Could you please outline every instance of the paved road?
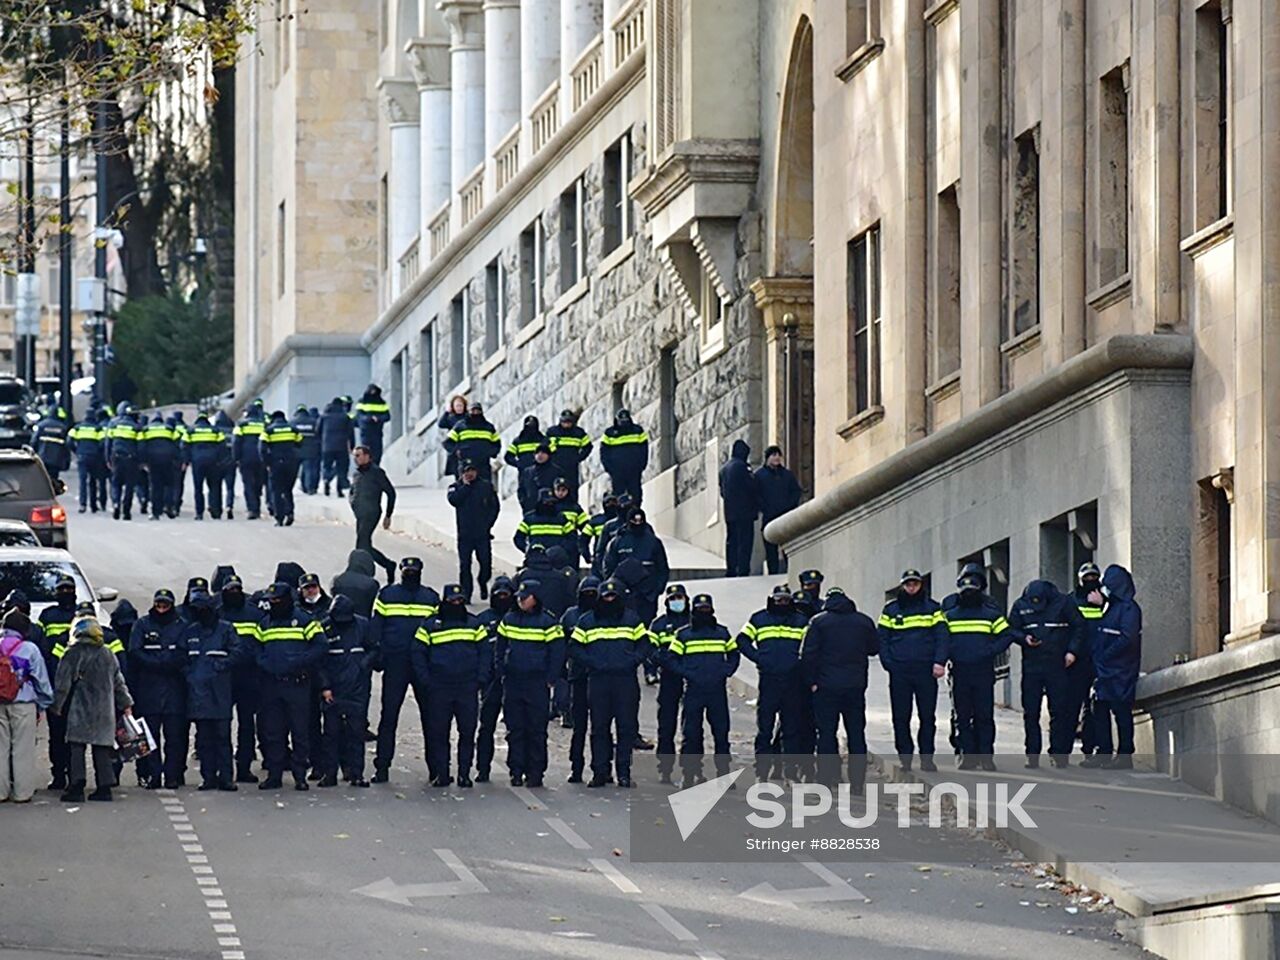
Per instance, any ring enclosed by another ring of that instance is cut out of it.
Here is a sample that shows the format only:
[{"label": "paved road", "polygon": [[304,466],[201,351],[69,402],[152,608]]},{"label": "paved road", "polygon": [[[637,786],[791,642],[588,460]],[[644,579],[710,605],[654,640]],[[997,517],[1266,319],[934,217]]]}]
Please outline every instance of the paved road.
[{"label": "paved road", "polygon": [[[1113,914],[1066,913],[1069,902],[982,839],[952,832],[942,841],[960,866],[881,863],[674,864],[630,862],[626,796],[565,785],[567,732],[554,727],[549,788],[533,793],[497,782],[468,791],[425,788],[421,736],[406,709],[392,785],[376,788],[219,794],[140,791],[127,770],[116,803],[68,809],[44,792],[32,806],[0,808],[0,960],[83,956],[291,960],[345,953],[371,958],[714,958],[851,958],[1026,957],[1066,951],[1083,958],[1140,955],[1112,935]],[[72,515],[74,551],[98,585],[113,585],[138,602],[160,583],[179,589],[190,574],[209,575],[216,563],[234,562],[250,583],[266,580],[278,559],[295,559],[327,576],[344,565],[350,528],[299,525],[283,531],[259,522],[132,521]],[[422,553],[429,578],[440,583],[453,568],[442,549],[388,536],[390,554]],[[784,893],[827,888],[799,903],[762,902],[743,895],[766,881]],[[735,752],[748,751],[749,706],[734,704]],[[643,728],[653,731],[652,702],[646,702]]]}]

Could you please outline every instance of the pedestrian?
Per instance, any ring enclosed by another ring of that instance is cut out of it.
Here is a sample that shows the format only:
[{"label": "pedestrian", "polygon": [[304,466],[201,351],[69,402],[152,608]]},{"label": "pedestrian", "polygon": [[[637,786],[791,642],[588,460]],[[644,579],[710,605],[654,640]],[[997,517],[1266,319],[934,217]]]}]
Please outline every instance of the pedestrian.
[{"label": "pedestrian", "polygon": [[748,462],[750,448],[744,440],[734,440],[730,458],[719,470],[719,490],[723,505],[726,534],[726,577],[750,576],[755,522],[760,512],[756,484]]},{"label": "pedestrian", "polygon": [[666,588],[670,572],[664,545],[648,523],[645,513],[638,505],[628,511],[625,524],[609,544],[603,564],[606,577],[616,577],[622,580],[629,590],[637,611],[644,622],[650,622],[657,614],[658,599]]},{"label": "pedestrian", "polygon": [[235,425],[227,413],[219,409],[213,420],[213,425],[226,439],[226,443],[220,451],[220,456],[217,467],[219,475],[224,485],[224,502],[227,520],[234,519],[236,462],[233,444]]},{"label": "pedestrian", "polygon": [[500,511],[498,496],[491,482],[481,477],[475,463],[466,459],[461,465],[459,477],[448,489],[447,498],[455,510],[456,540],[459,565],[459,583],[462,589],[465,603],[470,603],[473,587],[472,558],[478,563],[479,597],[486,600],[488,594],[488,582],[492,574],[492,530]]},{"label": "pedestrian", "polygon": [[1081,645],[1076,662],[1067,670],[1069,700],[1067,707],[1068,719],[1073,731],[1073,747],[1075,729],[1079,729],[1082,752],[1087,757],[1092,756],[1097,749],[1096,724],[1094,718],[1092,690],[1095,678],[1095,671],[1092,653],[1092,639],[1096,626],[1103,613],[1103,604],[1094,604],[1089,598],[1096,594],[1100,597],[1101,570],[1096,563],[1090,561],[1082,564],[1077,571],[1077,586],[1071,596],[1089,628],[1085,642]]},{"label": "pedestrian", "polygon": [[507,762],[512,786],[542,787],[547,766],[547,729],[551,688],[561,671],[565,655],[565,639],[559,621],[543,608],[539,595],[540,584],[527,579],[519,588],[515,607],[499,621],[495,651],[495,668],[501,675],[503,690],[502,712],[507,730]]},{"label": "pedestrian", "polygon": [[714,762],[718,776],[729,773],[730,755],[729,738],[730,718],[727,695],[727,681],[736,671],[741,659],[736,643],[728,630],[717,621],[712,596],[704,593],[692,597],[690,624],[678,630],[668,648],[665,663],[685,680],[680,757],[685,789],[703,780],[704,738],[704,720],[711,728],[714,747]]},{"label": "pedestrian", "polygon": [[[443,439],[447,441],[448,436],[455,426],[466,419],[468,409],[466,397],[460,395],[454,395],[450,399],[446,408],[442,413],[437,423],[437,427],[442,431]],[[446,454],[445,473],[448,476],[456,476],[458,463],[456,454],[445,444]]]},{"label": "pedestrian", "polygon": [[[585,764],[585,749],[589,720],[588,690],[587,685],[588,677],[584,658],[575,654],[573,642],[566,642],[566,665],[564,679],[569,688],[569,709],[567,715],[562,715],[561,726],[571,728],[569,755],[571,771],[568,783],[582,783]],[[565,611],[560,620],[565,637],[572,638],[574,630],[582,618],[594,609],[599,595],[600,580],[588,574],[579,585],[576,604]]]},{"label": "pedestrian", "polygon": [[849,757],[848,780],[855,794],[863,794],[866,768],[865,706],[869,659],[877,655],[879,648],[876,623],[857,609],[853,601],[838,588],[831,588],[821,610],[807,625],[800,653],[801,671],[813,695],[818,737],[818,780],[832,786],[839,780],[839,726],[843,723]]},{"label": "pedestrian", "polygon": [[267,592],[269,608],[259,621],[256,657],[261,674],[259,728],[267,776],[258,785],[260,790],[281,789],[284,769],[291,768],[295,790],[304,791],[309,789],[306,777],[310,759],[310,702],[312,694],[312,676],[321,669],[326,652],[325,634],[321,624],[296,608],[289,583],[277,580]]},{"label": "pedestrian", "polygon": [[575,558],[579,548],[579,521],[577,516],[567,516],[561,512],[559,502],[550,488],[543,488],[538,491],[536,505],[533,511],[524,514],[513,537],[514,546],[524,554],[534,545],[539,545],[548,550],[557,546],[565,548]]},{"label": "pedestrian", "polygon": [[[497,723],[502,710],[503,692],[502,677],[495,664],[488,681],[480,690],[479,724],[476,747],[476,782],[489,782]],[[499,623],[514,607],[515,586],[509,577],[502,575],[494,578],[491,586],[489,607],[479,614],[478,621],[486,631],[486,640],[492,652],[496,647],[497,633]]]},{"label": "pedestrian", "polygon": [[524,470],[533,463],[536,450],[542,445],[547,443],[547,439],[540,428],[538,417],[528,415],[524,420],[521,431],[509,444],[503,458],[506,463],[515,469],[517,478],[521,476]]},{"label": "pedestrian", "polygon": [[138,761],[140,784],[147,789],[175,789],[184,784],[189,741],[189,726],[184,675],[187,653],[184,634],[186,623],[179,617],[173,592],[165,587],[155,591],[151,608],[134,626],[128,645],[128,675],[133,684],[133,696],[138,713],[149,724],[157,747]]},{"label": "pedestrian", "polygon": [[241,655],[232,659],[232,698],[236,721],[236,734],[234,756],[236,783],[257,784],[258,778],[252,771],[252,765],[257,756],[256,719],[260,697],[260,679],[255,649],[259,642],[258,629],[262,611],[245,596],[242,579],[232,569],[220,567],[212,581],[212,590],[219,596],[218,613],[220,619],[229,624],[236,634]]},{"label": "pedestrian", "polygon": [[173,490],[181,459],[181,446],[177,432],[167,423],[161,413],[157,413],[141,432],[142,444],[141,455],[149,474],[151,515],[153,521],[159,520],[162,515],[173,518],[178,514],[173,499]]},{"label": "pedestrian", "polygon": [[185,460],[190,464],[196,520],[203,520],[207,506],[211,519],[220,519],[222,514],[222,499],[223,471],[227,456],[229,443],[225,435],[211,424],[207,415],[202,413],[197,417],[183,442]]},{"label": "pedestrian", "polygon": [[111,476],[111,489],[114,519],[130,520],[139,471],[141,432],[128,402],[121,402],[117,415],[110,423],[107,431],[106,448],[106,457]]},{"label": "pedestrian", "polygon": [[[802,687],[809,682],[799,669],[801,644],[808,618],[794,609],[791,592],[784,584],[774,588],[764,609],[754,612],[735,638],[742,655],[756,664],[759,690],[756,707],[755,772],[758,779],[765,780],[781,772],[775,769],[775,759],[778,755],[795,757],[801,753]],[[775,729],[780,727],[780,741],[775,741]],[[785,774],[791,775],[796,771],[788,769]]]},{"label": "pedestrian", "polygon": [[116,718],[120,713],[131,717],[133,701],[116,657],[104,648],[103,629],[95,619],[85,617],[75,621],[69,635],[71,641],[59,670],[51,711],[60,717],[67,736],[68,784],[60,799],[66,803],[80,803],[86,799],[87,773],[84,750],[91,747],[96,788],[88,800],[110,802],[115,781],[112,765],[112,755],[116,742]]},{"label": "pedestrian", "polygon": [[[948,659],[949,635],[948,624],[939,604],[930,597],[925,589],[923,576],[914,568],[902,573],[896,596],[884,607],[878,622],[880,661],[889,676],[889,689],[895,746],[902,768],[910,771],[917,742],[921,771],[936,772],[934,761],[938,680],[945,675],[945,665]],[[918,721],[918,732],[914,743],[911,732],[913,702]]]},{"label": "pedestrian", "polygon": [[372,671],[380,667],[378,648],[369,628],[369,619],[357,613],[353,600],[345,594],[337,594],[323,623],[327,642],[327,653],[321,663],[322,733],[319,752],[322,775],[319,787],[337,786],[339,768],[345,780],[354,787],[367,788],[370,782],[365,778],[365,732],[371,695]]},{"label": "pedestrian", "polygon": [[354,425],[344,408],[340,398],[334,398],[325,408],[319,422],[319,430],[323,473],[324,495],[330,497],[332,488],[336,486],[337,496],[343,497],[349,485],[350,458],[355,442]]},{"label": "pedestrian", "polygon": [[1023,712],[1026,767],[1038,768],[1042,749],[1041,718],[1043,702],[1047,696],[1050,715],[1050,756],[1055,767],[1067,767],[1074,740],[1074,722],[1069,714],[1070,698],[1068,672],[1077,659],[1079,649],[1090,640],[1086,623],[1071,597],[1062,594],[1051,581],[1037,580],[1029,583],[1011,609],[1008,620],[1015,641],[1021,648],[1021,703]]},{"label": "pedestrian", "polygon": [[272,413],[271,419],[263,430],[260,440],[262,460],[267,470],[269,493],[272,499],[273,514],[276,526],[291,526],[294,521],[294,502],[293,489],[296,482],[299,466],[299,455],[302,439],[286,418],[283,410],[277,410]]},{"label": "pedestrian", "polygon": [[48,409],[37,423],[32,434],[32,445],[50,478],[56,486],[61,472],[69,469],[71,456],[69,431],[67,423],[52,409]]},{"label": "pedestrian", "polygon": [[[782,449],[774,444],[765,449],[764,464],[756,470],[754,475],[761,513],[761,530],[778,517],[799,506],[803,492],[793,472],[783,465]],[[762,536],[767,570],[771,576],[786,572],[786,559],[781,554],[779,546]]]},{"label": "pedestrian", "polygon": [[623,599],[625,588],[617,580],[606,580],[600,587],[596,606],[579,619],[572,633],[571,654],[586,669],[591,733],[591,755],[592,777],[588,787],[599,788],[612,782],[616,773],[618,787],[631,788],[631,759],[637,728],[639,693],[637,669],[649,654],[650,646],[646,626]]},{"label": "pedestrian", "polygon": [[608,492],[603,499],[600,512],[591,516],[580,532],[581,556],[595,571],[598,558],[602,558],[603,550],[601,544],[606,525],[618,516],[619,500],[616,494]]},{"label": "pedestrian", "polygon": [[549,444],[555,474],[564,477],[569,484],[572,496],[578,499],[580,486],[580,466],[590,456],[593,446],[588,435],[578,423],[578,415],[566,408],[560,412],[558,423],[547,429],[546,434]]},{"label": "pedestrian", "polygon": [[349,491],[349,502],[356,521],[356,549],[365,551],[385,570],[389,584],[394,581],[396,563],[372,545],[372,537],[380,522],[383,529],[389,529],[396,502],[396,490],[384,471],[375,463],[372,452],[368,447],[362,445],[355,448],[354,455],[357,470]]},{"label": "pedestrian", "polygon": [[412,656],[413,671],[416,682],[427,691],[426,723],[424,729],[429,779],[432,786],[442,788],[454,782],[450,772],[450,734],[455,723],[457,728],[457,780],[459,787],[470,788],[479,708],[479,692],[488,682],[493,664],[493,650],[488,641],[488,632],[478,618],[468,612],[464,588],[459,584],[447,584],[444,588],[439,609],[433,616],[426,618],[416,630]]},{"label": "pedestrian", "polygon": [[265,471],[260,440],[267,424],[262,402],[259,398],[253,402],[235,427],[233,433],[233,456],[240,472],[247,516],[251,521],[261,516],[263,490],[265,481]]},{"label": "pedestrian", "polygon": [[348,597],[352,601],[356,615],[367,618],[371,617],[380,586],[374,575],[375,569],[374,561],[367,551],[358,549],[350,551],[346,569],[331,580],[330,591],[335,598],[340,595]]},{"label": "pedestrian", "polygon": [[[1095,673],[1095,716],[1097,747],[1096,754],[1082,762],[1081,766],[1114,769],[1132,769],[1135,749],[1133,711],[1141,663],[1142,611],[1135,599],[1136,592],[1132,576],[1126,568],[1113,563],[1104,572],[1098,590],[1090,595],[1090,602],[1103,608],[1103,615],[1093,622],[1092,650]],[[1115,723],[1116,740],[1112,738],[1112,719]]]},{"label": "pedestrian", "polygon": [[71,448],[76,457],[79,480],[79,512],[83,514],[87,510],[97,513],[100,508],[106,508],[106,502],[99,499],[99,486],[97,481],[104,468],[104,450],[106,431],[97,423],[96,414],[90,413],[86,418],[75,425],[68,433]]},{"label": "pedestrian", "polygon": [[406,557],[400,563],[400,581],[384,587],[375,602],[370,631],[379,650],[383,667],[381,704],[373,783],[388,783],[390,766],[395,754],[398,720],[407,691],[412,687],[423,729],[427,723],[426,687],[415,680],[412,670],[411,657],[416,629],[424,619],[435,614],[441,600],[434,589],[422,583],[423,560],[416,557]]},{"label": "pedestrian", "polygon": [[[54,602],[39,613],[38,621],[47,645],[46,665],[51,683],[56,689],[59,670],[69,645],[71,624],[75,617],[77,594],[77,586],[74,579],[64,574],[57,579],[54,588]],[[69,756],[65,732],[65,718],[60,714],[49,711],[48,747],[51,775],[50,790],[61,791],[67,788]],[[21,608],[21,601],[10,592],[10,603]],[[27,598],[21,595],[22,602]]]},{"label": "pedestrian", "polygon": [[498,457],[501,452],[501,440],[493,424],[484,417],[482,404],[474,400],[469,406],[467,417],[456,423],[447,436],[444,445],[446,450],[453,454],[457,465],[469,460],[475,464],[480,477],[486,480],[492,480],[492,460]]},{"label": "pedestrian", "polygon": [[650,670],[656,670],[658,678],[657,705],[657,759],[660,782],[669,785],[674,767],[676,750],[675,740],[680,706],[684,691],[684,681],[668,660],[669,648],[678,630],[690,623],[689,599],[686,588],[681,584],[671,584],[665,590],[665,612],[653,620],[649,627],[652,649],[646,665],[646,680]]},{"label": "pedestrian", "polygon": [[319,435],[319,415],[304,404],[298,404],[291,420],[291,426],[300,439],[298,450],[300,487],[304,494],[313,495],[318,492],[320,480],[321,462],[321,439]]},{"label": "pedestrian", "polygon": [[649,444],[647,433],[638,425],[634,423],[628,410],[620,409],[615,416],[613,424],[606,429],[600,440],[602,465],[611,479],[613,492],[620,494],[626,492],[630,494],[635,505],[642,504],[641,478],[648,462]]},{"label": "pedestrian", "polygon": [[0,632],[0,802],[30,803],[37,787],[36,736],[39,715],[53,703],[53,693],[43,656],[37,645],[6,625]]},{"label": "pedestrian", "polygon": [[218,790],[232,793],[238,789],[234,781],[231,733],[231,722],[234,703],[233,681],[235,664],[238,659],[255,657],[255,649],[239,640],[234,627],[220,618],[216,600],[210,593],[200,589],[191,594],[188,604],[193,619],[184,626],[182,637],[185,644],[186,661],[185,666],[187,717],[195,725],[195,745],[201,772],[200,791]]},{"label": "pedestrian", "polygon": [[1013,636],[1001,606],[986,592],[987,582],[985,572],[979,564],[969,562],[962,570],[957,580],[957,593],[944,600],[942,609],[949,627],[949,655],[952,668],[953,702],[959,726],[961,760],[958,769],[995,771],[994,754],[995,732],[994,705],[995,659],[1010,646]]},{"label": "pedestrian", "polygon": [[517,498],[523,512],[527,513],[535,509],[538,501],[538,492],[543,489],[552,489],[558,470],[557,465],[552,462],[552,455],[549,441],[536,446],[530,463],[523,468],[518,475]]},{"label": "pedestrian", "polygon": [[368,448],[374,464],[380,464],[383,448],[383,429],[390,420],[390,407],[384,399],[380,386],[370,383],[355,407],[355,425],[360,444]]}]

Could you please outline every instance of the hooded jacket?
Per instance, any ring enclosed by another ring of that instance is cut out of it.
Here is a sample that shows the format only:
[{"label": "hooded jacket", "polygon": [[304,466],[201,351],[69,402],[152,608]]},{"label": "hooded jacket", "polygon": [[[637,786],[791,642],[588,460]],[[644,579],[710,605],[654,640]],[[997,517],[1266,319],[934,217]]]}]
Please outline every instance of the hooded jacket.
[{"label": "hooded jacket", "polygon": [[743,656],[756,664],[760,674],[781,677],[792,677],[799,661],[801,642],[808,619],[789,603],[784,608],[770,599],[766,607],[753,613],[735,639]]},{"label": "hooded jacket", "polygon": [[559,467],[551,458],[540,464],[531,458],[530,463],[519,472],[518,500],[526,512],[535,509],[538,502],[539,491],[543,489],[552,490],[555,479],[564,476]]},{"label": "hooded jacket", "polygon": [[868,660],[879,653],[879,638],[876,625],[870,618],[858,611],[854,603],[846,594],[833,592],[825,600],[822,610],[809,621],[800,652],[801,666],[806,681],[820,689],[847,690],[865,690],[867,684]]},{"label": "hooded jacket", "polygon": [[223,433],[212,425],[206,415],[199,415],[182,440],[183,459],[194,467],[204,470],[212,470],[226,462],[228,439]]},{"label": "hooded jacket", "polygon": [[320,664],[319,689],[332,691],[335,707],[343,715],[366,716],[371,695],[371,672],[380,667],[377,647],[370,633],[368,619],[358,614],[351,598],[338,594],[322,624],[325,633],[326,653]]},{"label": "hooded jacket", "polygon": [[638,527],[627,522],[609,543],[602,565],[606,577],[615,576],[623,580],[636,596],[650,603],[655,602],[665,590],[670,573],[665,547],[646,521]]},{"label": "hooded jacket", "polygon": [[106,429],[91,415],[74,426],[68,435],[73,451],[80,462],[93,465],[99,464],[104,460],[105,454]]},{"label": "hooded jacket", "polygon": [[527,556],[525,564],[520,570],[516,578],[517,588],[529,581],[536,581],[539,585],[538,595],[543,608],[554,617],[559,618],[572,603],[576,594],[575,574],[566,567],[556,567],[549,550],[531,550]]},{"label": "hooded jacket", "polygon": [[139,618],[132,631],[128,645],[128,673],[137,710],[144,717],[164,715],[187,715],[185,671],[187,650],[184,632],[187,625],[175,607],[163,617],[152,611]]},{"label": "hooded jacket", "polygon": [[147,425],[140,431],[142,440],[142,459],[148,466],[165,467],[178,463],[181,459],[181,435],[177,430],[166,422],[161,414],[157,413]]},{"label": "hooded jacket", "polygon": [[[1078,657],[1079,651],[1088,641],[1086,623],[1072,598],[1061,593],[1051,581],[1037,580],[1029,583],[1011,609],[1008,620],[1014,640],[1022,649],[1023,673],[1056,673],[1066,671],[1065,655],[1069,652]],[[1037,643],[1028,643],[1027,636],[1032,637]]]},{"label": "hooded jacket", "polygon": [[380,388],[369,386],[355,405],[355,422],[362,444],[368,445],[380,440],[383,428],[390,421],[390,407],[383,398]]},{"label": "hooded jacket", "polygon": [[503,458],[506,463],[521,472],[534,462],[534,455],[538,447],[547,442],[547,437],[541,430],[537,418],[531,416],[525,418],[521,431],[508,446]]},{"label": "hooded jacket", "polygon": [[593,609],[582,614],[572,632],[569,656],[584,668],[588,676],[603,675],[635,676],[637,667],[648,658],[651,648],[647,627],[619,595],[611,604],[599,599]]},{"label": "hooded jacket", "polygon": [[694,614],[688,625],[679,629],[667,649],[666,657],[662,662],[684,679],[688,688],[696,690],[708,690],[723,689],[726,681],[736,671],[740,661],[740,654],[735,641],[727,628],[718,623],[713,616],[704,618]]},{"label": "hooded jacket", "polygon": [[56,416],[50,415],[40,420],[36,425],[32,438],[32,443],[40,459],[49,470],[67,470],[70,465],[70,446],[67,425]]},{"label": "hooded jacket", "polygon": [[292,561],[282,561],[277,564],[273,581],[285,583],[296,593],[300,579],[307,571],[299,564]]},{"label": "hooded jacket", "polygon": [[262,459],[269,469],[289,468],[298,462],[302,438],[279,410],[264,427],[260,440]]},{"label": "hooded jacket", "polygon": [[[516,588],[510,578],[502,575],[494,578],[490,586],[490,605],[477,615],[477,621],[485,629],[490,651],[492,668],[489,683],[485,686],[488,691],[500,690],[501,680],[495,663],[497,631],[501,619],[514,608],[514,593]],[[505,603],[499,603],[499,595],[505,591],[508,597]]]},{"label": "hooded jacket", "polygon": [[753,522],[759,513],[759,500],[754,477],[748,462],[750,448],[745,441],[738,439],[733,444],[730,458],[719,470],[719,491],[724,504],[725,520],[731,522]]},{"label": "hooded jacket", "polygon": [[335,597],[346,596],[352,601],[355,613],[362,617],[370,618],[381,586],[375,576],[375,566],[371,555],[365,550],[357,549],[350,552],[346,569],[335,577],[331,583],[330,591]]},{"label": "hooded jacket", "polygon": [[349,453],[355,444],[355,434],[354,425],[340,402],[332,401],[325,406],[319,421],[318,429],[322,454],[337,455]]},{"label": "hooded jacket", "polygon": [[895,599],[886,604],[878,621],[879,654],[882,665],[888,670],[929,664],[944,665],[949,657],[949,628],[940,605],[922,590],[913,597],[900,588]]},{"label": "hooded jacket", "polygon": [[243,643],[230,624],[218,618],[215,603],[211,597],[208,602],[209,620],[201,618],[196,604],[197,619],[186,623],[183,634],[187,657],[186,678],[187,716],[193,720],[230,720],[233,706],[232,680],[236,660],[253,657],[255,640]]},{"label": "hooded jacket", "polygon": [[291,420],[290,424],[294,431],[300,438],[298,449],[298,456],[303,460],[313,460],[320,456],[321,450],[318,419],[308,410],[297,410]]},{"label": "hooded jacket", "polygon": [[456,531],[459,539],[487,539],[500,511],[499,499],[492,483],[482,476],[478,476],[469,484],[458,479],[448,488],[447,499],[455,510]]},{"label": "hooded jacket", "polygon": [[644,429],[632,421],[623,424],[615,417],[613,424],[606,429],[600,440],[602,466],[612,479],[629,481],[638,480],[647,466],[649,453],[649,439]]},{"label": "hooded jacket", "polygon": [[137,462],[140,458],[140,446],[142,438],[142,431],[131,410],[125,411],[108,422],[105,450],[109,465],[125,460]]},{"label": "hooded jacket", "polygon": [[1136,697],[1136,686],[1140,671],[1142,628],[1142,611],[1135,599],[1136,591],[1132,576],[1124,567],[1112,564],[1104,571],[1101,584],[1107,598],[1102,617],[1094,622],[1095,628],[1092,643],[1095,678],[1094,692],[1098,700],[1119,703],[1132,703]]},{"label": "hooded jacket", "polygon": [[260,441],[265,428],[265,416],[261,407],[255,404],[251,405],[233,429],[232,441],[234,461],[242,465],[255,465],[262,462]]},{"label": "hooded jacket", "polygon": [[421,682],[431,685],[457,685],[482,689],[490,682],[493,665],[493,651],[486,627],[463,607],[457,611],[449,604],[442,604],[436,614],[424,620],[415,632],[411,660],[414,676]]},{"label": "hooded jacket", "polygon": [[[579,584],[576,604],[568,608],[560,618],[560,623],[566,637],[571,639],[575,628],[582,617],[593,609],[595,604],[595,594],[598,594],[600,583],[598,578],[588,575]],[[567,663],[566,667],[567,679],[571,681],[586,678],[586,666],[574,654],[573,645],[571,641],[567,647]]]}]

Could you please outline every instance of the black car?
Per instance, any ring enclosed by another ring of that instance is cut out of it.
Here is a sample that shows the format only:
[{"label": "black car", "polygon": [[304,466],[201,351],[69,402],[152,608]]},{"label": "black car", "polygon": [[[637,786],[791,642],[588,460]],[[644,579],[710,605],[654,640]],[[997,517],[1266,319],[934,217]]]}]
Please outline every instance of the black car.
[{"label": "black car", "polygon": [[[14,450],[0,450],[0,519],[21,520],[28,524],[42,545],[66,549],[68,545],[67,513],[57,499],[58,490],[39,459],[29,448]],[[60,481],[58,486],[65,490]]]},{"label": "black car", "polygon": [[0,376],[0,448],[20,448],[30,444],[35,423],[40,419],[36,409],[34,396],[23,380],[10,376]]}]

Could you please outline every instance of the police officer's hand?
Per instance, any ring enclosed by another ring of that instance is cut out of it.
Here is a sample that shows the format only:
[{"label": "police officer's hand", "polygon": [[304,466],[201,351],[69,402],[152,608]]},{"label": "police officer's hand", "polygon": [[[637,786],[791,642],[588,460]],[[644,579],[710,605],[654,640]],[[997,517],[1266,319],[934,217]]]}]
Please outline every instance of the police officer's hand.
[{"label": "police officer's hand", "polygon": [[933,677],[940,680],[945,674],[945,666],[941,664],[933,664]]},{"label": "police officer's hand", "polygon": [[1090,603],[1096,606],[1100,606],[1104,605],[1104,598],[1100,590],[1094,590],[1088,594],[1087,598]]},{"label": "police officer's hand", "polygon": [[132,707],[130,706],[125,708],[122,712],[124,716],[132,717]]},{"label": "police officer's hand", "polygon": [[325,703],[332,703],[334,699],[333,693],[331,689],[326,689],[321,692],[322,699],[323,699]]},{"label": "police officer's hand", "polygon": [[1076,662],[1076,657],[1073,653],[1067,652],[1064,658],[1065,666],[1069,668]]},{"label": "police officer's hand", "polygon": [[382,526],[384,530],[390,530],[391,518],[389,515],[383,518]]},{"label": "police officer's hand", "polygon": [[1025,644],[1030,647],[1037,647],[1042,644],[1037,638],[1029,634],[1024,637]]}]

